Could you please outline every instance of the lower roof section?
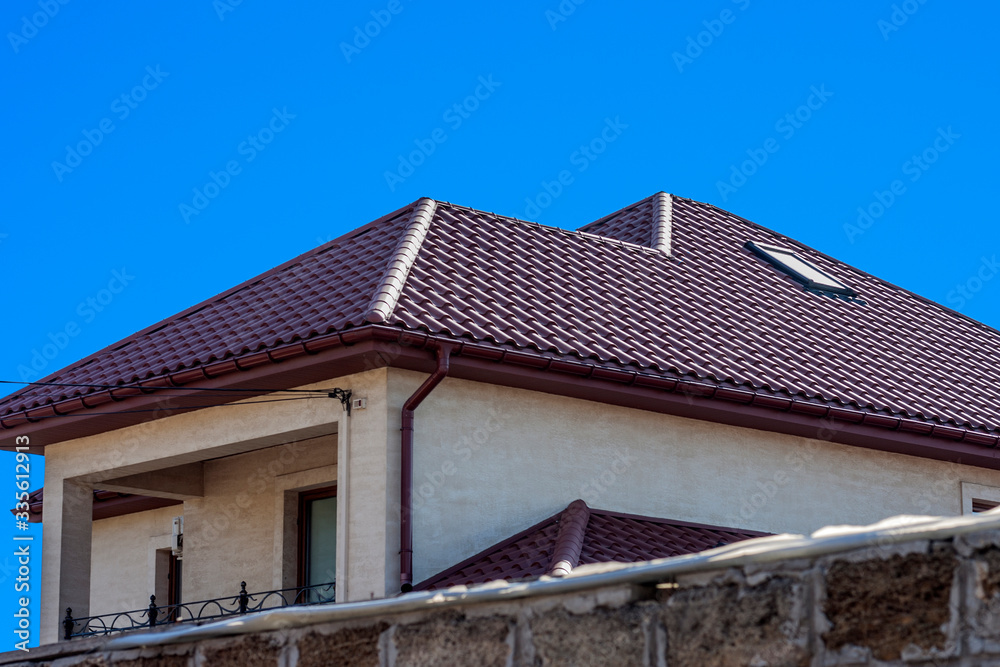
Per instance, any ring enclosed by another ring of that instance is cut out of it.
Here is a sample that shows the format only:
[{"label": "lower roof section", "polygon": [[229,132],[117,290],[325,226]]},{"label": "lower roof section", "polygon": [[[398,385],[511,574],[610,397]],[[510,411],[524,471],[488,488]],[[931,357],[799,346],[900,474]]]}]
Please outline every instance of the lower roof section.
[{"label": "lower roof section", "polygon": [[565,576],[581,565],[616,562],[631,563],[691,554],[749,539],[767,535],[760,532],[720,527],[592,509],[582,500],[576,500],[564,510],[416,585],[413,590],[433,590],[462,585],[468,586],[499,580],[509,581],[536,578],[543,575]]}]

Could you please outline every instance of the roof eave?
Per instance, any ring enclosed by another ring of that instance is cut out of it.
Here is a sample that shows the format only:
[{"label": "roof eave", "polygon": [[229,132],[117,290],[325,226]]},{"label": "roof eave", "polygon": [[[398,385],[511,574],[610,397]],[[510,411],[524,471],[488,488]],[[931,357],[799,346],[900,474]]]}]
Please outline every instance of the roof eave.
[{"label": "roof eave", "polygon": [[[525,350],[517,350],[471,341],[458,341],[452,361],[452,377],[549,393],[672,415],[980,467],[1000,469],[999,436],[986,432],[869,412],[842,406],[831,406],[739,388],[714,385],[700,381],[654,375],[640,369],[613,369]],[[148,386],[195,386],[202,388],[293,387],[328,380],[331,367],[345,375],[388,365],[424,372],[431,372],[435,362],[425,348],[434,341],[456,343],[453,339],[381,325],[370,325],[271,350],[145,381]],[[190,410],[197,397],[165,400],[156,395],[129,388],[101,392],[2,418],[0,424],[8,436],[31,435],[33,447],[101,433]],[[87,415],[84,401],[91,407],[111,404],[116,411],[148,409],[156,411],[115,415]],[[83,416],[46,418],[58,412],[78,411]],[[393,346],[392,358],[387,362],[383,351],[387,343]],[[5,438],[7,447],[13,446],[14,438]],[[249,397],[242,393],[232,401]]]}]

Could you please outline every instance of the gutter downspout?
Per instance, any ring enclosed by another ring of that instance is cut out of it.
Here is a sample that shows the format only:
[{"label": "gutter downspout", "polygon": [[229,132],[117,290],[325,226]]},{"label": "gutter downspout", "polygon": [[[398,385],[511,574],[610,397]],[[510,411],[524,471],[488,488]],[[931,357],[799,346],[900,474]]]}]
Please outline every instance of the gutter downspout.
[{"label": "gutter downspout", "polygon": [[403,405],[401,416],[401,467],[400,570],[401,592],[405,593],[412,590],[412,507],[413,441],[414,411],[433,390],[448,374],[450,367],[450,358],[453,346],[447,343],[437,343],[435,347],[437,360],[437,368]]}]

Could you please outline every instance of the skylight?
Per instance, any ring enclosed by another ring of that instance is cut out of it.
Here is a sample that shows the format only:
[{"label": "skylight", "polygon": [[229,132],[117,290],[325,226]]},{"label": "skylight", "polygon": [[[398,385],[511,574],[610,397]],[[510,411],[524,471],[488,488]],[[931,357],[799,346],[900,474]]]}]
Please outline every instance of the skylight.
[{"label": "skylight", "polygon": [[746,247],[760,257],[805,286],[807,289],[827,292],[848,297],[856,297],[856,292],[790,250],[766,244],[760,244],[748,241]]}]

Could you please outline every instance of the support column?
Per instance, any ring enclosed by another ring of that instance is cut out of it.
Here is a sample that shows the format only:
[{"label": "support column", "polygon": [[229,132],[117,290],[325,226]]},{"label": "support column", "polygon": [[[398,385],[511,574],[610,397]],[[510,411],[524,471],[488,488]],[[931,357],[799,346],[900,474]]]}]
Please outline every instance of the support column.
[{"label": "support column", "polygon": [[92,523],[93,509],[93,491],[91,486],[63,479],[59,484],[45,483],[44,503],[42,579],[43,580],[40,637],[40,644],[48,644],[62,639],[62,620],[68,607],[76,618],[89,616],[90,594]]},{"label": "support column", "polygon": [[335,602],[345,602],[349,600],[350,527],[350,497],[351,434],[350,425],[351,419],[345,410],[338,425],[337,492],[338,496],[336,581]]}]

